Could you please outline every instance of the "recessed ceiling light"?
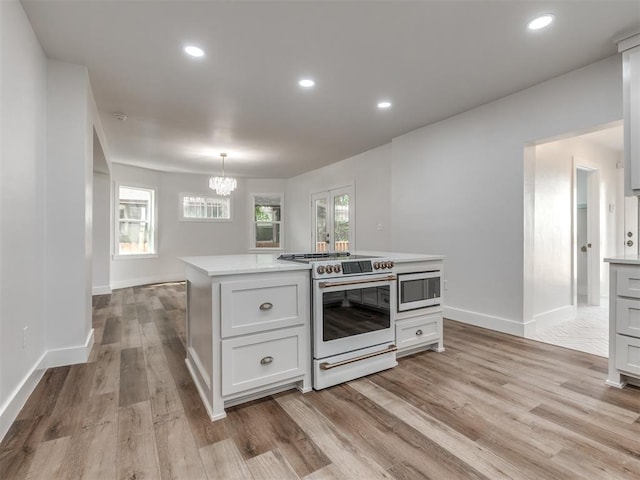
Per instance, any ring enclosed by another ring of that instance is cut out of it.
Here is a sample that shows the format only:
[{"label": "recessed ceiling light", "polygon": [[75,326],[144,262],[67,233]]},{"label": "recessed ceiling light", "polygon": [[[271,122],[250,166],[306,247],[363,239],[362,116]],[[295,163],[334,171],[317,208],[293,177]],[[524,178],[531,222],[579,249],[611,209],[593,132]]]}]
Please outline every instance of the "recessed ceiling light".
[{"label": "recessed ceiling light", "polygon": [[392,106],[391,102],[387,101],[382,101],[378,103],[377,106],[380,109],[388,109]]},{"label": "recessed ceiling light", "polygon": [[185,53],[193,57],[199,58],[204,56],[205,55],[204,50],[196,46],[192,45],[189,45],[184,47],[184,49]]},{"label": "recessed ceiling light", "polygon": [[554,15],[550,14],[545,14],[532,20],[528,24],[528,29],[533,30],[538,30],[544,28],[548,26],[552,23],[554,19]]},{"label": "recessed ceiling light", "polygon": [[314,85],[315,87],[315,81],[311,79],[307,78],[303,79],[301,79],[298,83],[300,87],[305,88],[312,88]]}]

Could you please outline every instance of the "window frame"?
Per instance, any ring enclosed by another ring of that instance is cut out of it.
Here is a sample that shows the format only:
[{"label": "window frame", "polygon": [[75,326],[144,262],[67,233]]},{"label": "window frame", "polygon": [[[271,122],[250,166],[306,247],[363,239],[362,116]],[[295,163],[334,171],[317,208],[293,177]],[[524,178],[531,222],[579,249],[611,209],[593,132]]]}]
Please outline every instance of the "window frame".
[{"label": "window frame", "polygon": [[[249,201],[247,202],[249,209],[249,214],[248,216],[250,225],[249,228],[249,252],[278,252],[284,250],[284,225],[285,197],[284,192],[251,192],[249,195]],[[255,216],[256,197],[260,197],[261,196],[278,196],[280,199],[280,220],[275,222],[268,222],[271,223],[275,223],[279,225],[279,238],[280,240],[279,247],[260,247],[256,245],[256,227],[258,223],[266,223],[264,222],[256,221]]]},{"label": "window frame", "polygon": [[[206,193],[180,192],[178,196],[179,222],[186,222],[209,223],[216,223],[233,222],[233,203],[232,196],[227,196],[213,195]],[[190,196],[228,200],[229,204],[229,218],[192,218],[184,216],[183,200],[185,196]]]},{"label": "window frame", "polygon": [[[158,258],[158,210],[157,206],[158,202],[158,190],[155,186],[143,185],[136,182],[128,183],[115,182],[114,193],[113,223],[114,227],[113,238],[113,253],[112,258],[116,260]],[[119,215],[120,207],[120,192],[121,188],[126,188],[151,192],[151,210],[148,223],[149,223],[151,232],[150,239],[152,242],[153,251],[140,253],[120,253],[120,228],[121,220]]]}]

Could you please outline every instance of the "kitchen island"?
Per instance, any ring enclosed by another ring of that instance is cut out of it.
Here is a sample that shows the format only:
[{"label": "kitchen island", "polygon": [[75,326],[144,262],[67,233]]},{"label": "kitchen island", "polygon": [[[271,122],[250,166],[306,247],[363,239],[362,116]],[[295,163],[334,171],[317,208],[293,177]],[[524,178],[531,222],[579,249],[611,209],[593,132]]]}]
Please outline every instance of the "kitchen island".
[{"label": "kitchen island", "polygon": [[[235,255],[188,257],[180,259],[186,264],[187,296],[186,363],[211,420],[224,419],[226,407],[292,388],[308,393],[312,387],[311,264],[280,260],[277,254]],[[398,312],[395,327],[399,355],[430,348],[442,352],[442,306],[440,302],[427,308]],[[394,273],[408,273],[428,269],[437,273],[439,297],[443,256],[380,252],[357,252],[358,255],[393,258],[395,262]]]},{"label": "kitchen island", "polygon": [[610,264],[609,323],[609,369],[607,384],[614,387],[623,388],[627,382],[640,385],[640,255],[629,255],[604,259]]}]

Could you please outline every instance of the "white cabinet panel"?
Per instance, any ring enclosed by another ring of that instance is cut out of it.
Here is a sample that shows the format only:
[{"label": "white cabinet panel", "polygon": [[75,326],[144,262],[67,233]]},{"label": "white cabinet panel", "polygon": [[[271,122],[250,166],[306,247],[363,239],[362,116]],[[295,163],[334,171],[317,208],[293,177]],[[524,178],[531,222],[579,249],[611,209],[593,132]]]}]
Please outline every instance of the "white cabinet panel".
[{"label": "white cabinet panel", "polygon": [[303,294],[304,290],[303,280],[298,277],[287,278],[283,277],[275,281],[271,280],[227,282],[221,283],[221,297],[222,337],[224,338],[302,324],[306,321],[307,315],[305,311],[307,296]]},{"label": "white cabinet panel", "polygon": [[399,321],[396,322],[396,340],[399,351],[433,343],[438,342],[441,336],[440,331],[442,319],[441,314],[430,314],[432,315],[421,316]]},{"label": "white cabinet panel", "polygon": [[632,336],[640,337],[640,300],[634,300],[619,298],[616,301],[617,320],[616,325],[617,333]]},{"label": "white cabinet panel", "polygon": [[616,335],[616,368],[624,372],[640,375],[640,338],[629,337],[622,335]]},{"label": "white cabinet panel", "polygon": [[303,327],[296,327],[287,329],[230,339],[222,340],[222,363],[224,367],[222,374],[222,395],[224,396],[268,385],[280,381],[304,375],[305,371],[305,364],[308,360],[305,339],[305,331]]},{"label": "white cabinet panel", "polygon": [[617,274],[617,295],[627,297],[640,298],[640,269],[632,267],[620,267]]}]

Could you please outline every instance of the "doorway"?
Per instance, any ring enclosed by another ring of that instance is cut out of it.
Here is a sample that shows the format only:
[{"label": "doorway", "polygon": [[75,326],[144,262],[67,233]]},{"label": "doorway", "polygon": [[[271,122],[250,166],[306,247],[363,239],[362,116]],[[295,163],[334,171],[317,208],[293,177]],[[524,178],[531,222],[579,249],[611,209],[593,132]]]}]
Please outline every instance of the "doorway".
[{"label": "doorway", "polygon": [[[525,280],[531,277],[531,283],[525,289],[525,337],[606,357],[608,353],[608,266],[603,259],[624,254],[627,226],[634,240],[633,244],[637,249],[637,199],[634,213],[629,210],[630,201],[624,199],[622,123],[617,121],[598,130],[538,143],[525,149],[525,183],[526,217],[532,220],[525,225]],[[626,214],[636,219],[635,224],[624,221]]]},{"label": "doorway", "polygon": [[574,224],[573,229],[576,240],[574,247],[574,263],[576,270],[574,277],[574,305],[584,304],[588,305],[599,306],[601,301],[601,279],[600,270],[601,266],[600,257],[601,243],[600,239],[602,234],[600,224],[600,172],[596,169],[583,166],[586,162],[576,157],[575,174],[574,178],[575,192]]},{"label": "doorway", "polygon": [[352,185],[326,191],[313,193],[311,197],[312,239],[312,252],[346,252],[355,248],[355,206],[354,189]]}]

